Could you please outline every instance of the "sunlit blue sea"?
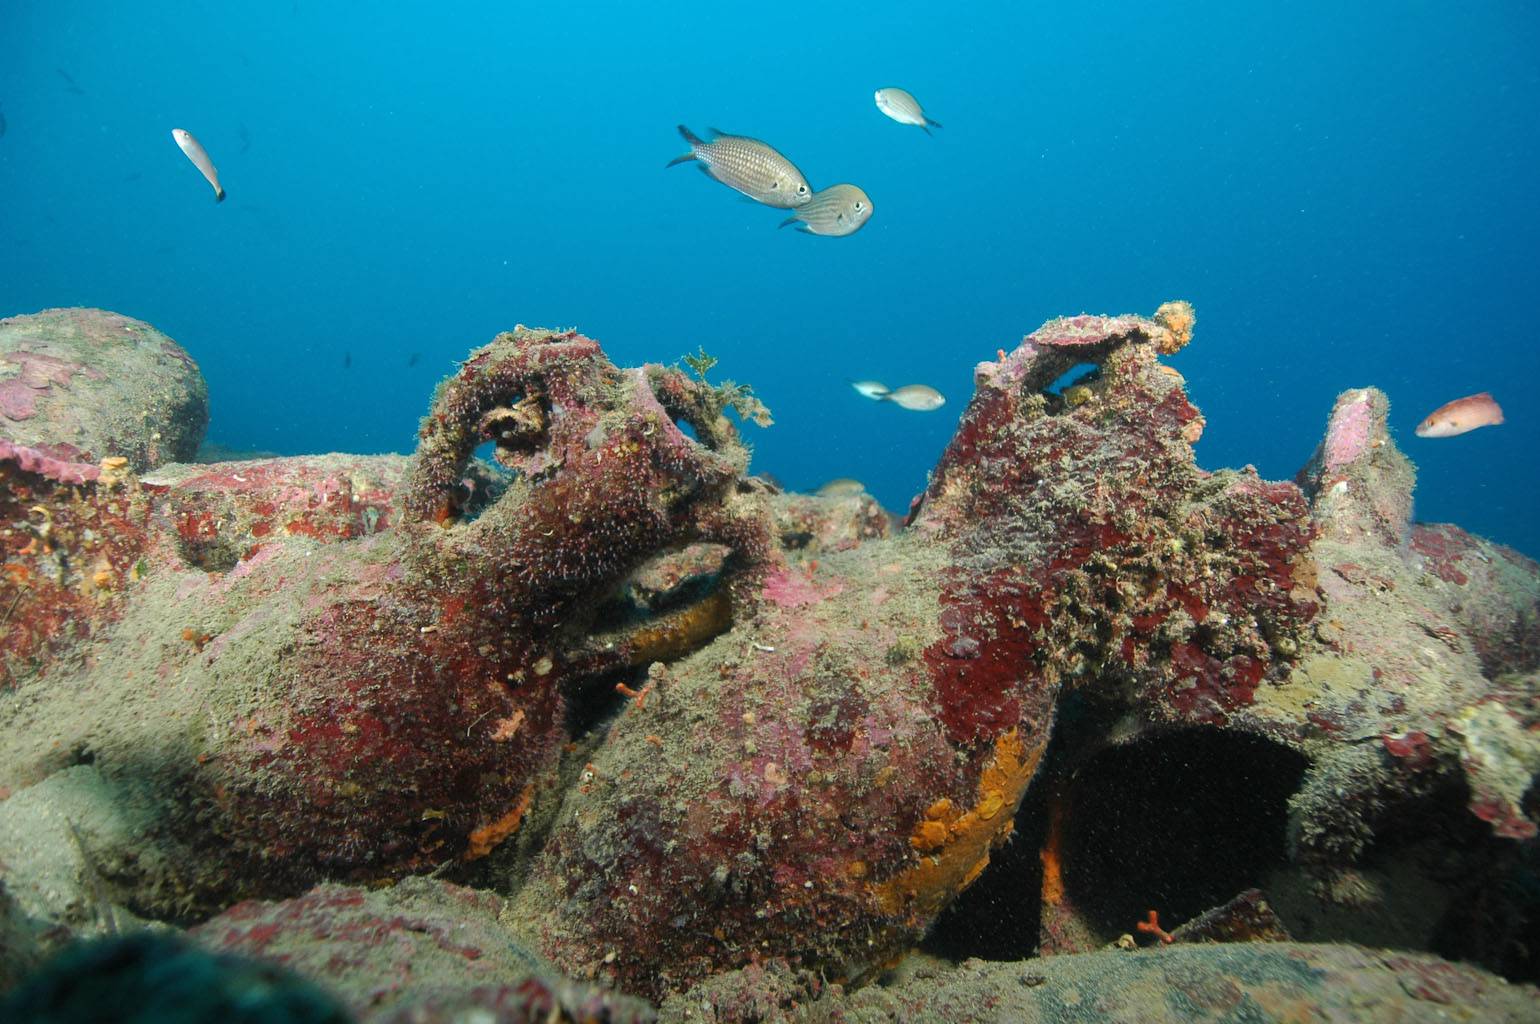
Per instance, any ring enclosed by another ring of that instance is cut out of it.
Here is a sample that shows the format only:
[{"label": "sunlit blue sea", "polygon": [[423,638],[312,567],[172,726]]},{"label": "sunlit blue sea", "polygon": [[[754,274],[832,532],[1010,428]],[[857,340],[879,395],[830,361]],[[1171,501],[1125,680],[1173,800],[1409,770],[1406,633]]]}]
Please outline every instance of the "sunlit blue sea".
[{"label": "sunlit blue sea", "polygon": [[[854,475],[896,512],[919,490],[972,392],[971,368],[1054,315],[1151,311],[1165,299],[1191,299],[1199,314],[1195,344],[1174,359],[1209,424],[1197,452],[1205,467],[1253,463],[1266,477],[1289,478],[1309,458],[1339,391],[1372,383],[1389,392],[1396,438],[1420,468],[1417,517],[1462,526],[1540,555],[1540,349],[1536,337],[1540,223],[1540,8],[1518,3],[699,4],[0,1],[0,316],[70,305],[100,306],[147,320],[190,349],[210,382],[213,442],[280,453],[409,451],[433,385],[470,349],[517,323],[582,329],[622,365],[674,361],[702,346],[720,361],[712,376],[751,383],[776,415],[770,430],[746,426],[758,468],[799,490]],[[758,136],[793,158],[816,188],[850,181],[871,195],[875,215],[855,236],[823,239],[777,228],[785,213],[755,205],[672,158],[684,151],[679,125]],[[1487,389],[1504,405],[1508,423],[1450,439],[1418,440],[1411,427],[1444,401]],[[931,384],[949,398],[940,411],[918,414],[858,397],[847,378]],[[881,86],[906,87],[943,126],[929,136],[879,114],[872,93]],[[222,205],[171,140],[177,126],[194,132],[217,164],[229,197]]]}]

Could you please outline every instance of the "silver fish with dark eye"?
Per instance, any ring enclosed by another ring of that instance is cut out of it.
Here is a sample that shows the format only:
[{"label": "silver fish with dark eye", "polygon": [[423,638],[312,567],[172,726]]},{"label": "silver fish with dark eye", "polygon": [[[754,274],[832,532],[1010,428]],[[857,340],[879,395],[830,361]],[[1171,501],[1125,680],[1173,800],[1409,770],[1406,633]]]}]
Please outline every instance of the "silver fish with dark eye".
[{"label": "silver fish with dark eye", "polygon": [[796,208],[809,201],[814,195],[805,177],[793,163],[768,144],[753,138],[726,134],[712,128],[714,138],[709,142],[701,139],[682,124],[678,130],[692,150],[669,162],[668,167],[696,160],[705,174],[756,201],[776,208]]},{"label": "silver fish with dark eye", "polygon": [[216,202],[223,201],[227,195],[220,182],[217,170],[204,148],[192,134],[183,129],[177,128],[172,131],[173,136],[179,147],[190,161],[200,172],[214,190]]},{"label": "silver fish with dark eye", "polygon": [[851,184],[838,184],[818,192],[805,204],[797,208],[793,215],[781,224],[781,228],[801,221],[798,230],[817,235],[830,236],[847,236],[859,230],[869,219],[873,211],[871,200],[863,190]]},{"label": "silver fish with dark eye", "polygon": [[921,127],[927,134],[931,134],[930,127],[943,127],[940,123],[926,116],[918,101],[908,91],[895,87],[888,87],[877,90],[874,97],[877,108],[888,117],[902,124]]}]

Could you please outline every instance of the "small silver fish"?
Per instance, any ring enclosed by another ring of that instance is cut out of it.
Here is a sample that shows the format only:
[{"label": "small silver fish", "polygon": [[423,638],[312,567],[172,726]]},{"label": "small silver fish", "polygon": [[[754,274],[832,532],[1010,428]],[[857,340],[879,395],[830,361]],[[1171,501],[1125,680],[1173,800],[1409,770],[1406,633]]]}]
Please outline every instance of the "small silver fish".
[{"label": "small silver fish", "polygon": [[933,411],[945,404],[945,398],[935,388],[921,384],[910,384],[895,389],[881,397],[907,410],[914,411]]},{"label": "small silver fish", "polygon": [[794,164],[768,144],[753,138],[731,135],[712,129],[714,138],[708,143],[695,135],[682,124],[678,130],[692,150],[669,162],[668,167],[696,160],[707,175],[760,203],[782,209],[798,207],[808,202],[814,195],[806,179]]},{"label": "small silver fish", "polygon": [[177,144],[190,161],[202,174],[215,191],[216,202],[223,201],[227,195],[220,183],[217,170],[203,147],[193,135],[185,130],[180,128],[172,130],[172,134]]},{"label": "small silver fish", "polygon": [[839,237],[853,234],[865,224],[873,212],[871,200],[863,190],[851,184],[838,184],[819,191],[805,204],[797,208],[794,214],[779,226],[784,227],[800,221],[804,225],[797,229],[810,234]]},{"label": "small silver fish", "polygon": [[898,87],[887,87],[876,90],[875,102],[878,109],[888,117],[902,124],[921,127],[928,135],[932,134],[929,127],[943,127],[940,123],[926,116],[917,100],[908,92]]},{"label": "small silver fish", "polygon": [[850,380],[850,384],[855,391],[864,397],[874,400],[880,400],[889,394],[891,389],[879,382],[868,380]]}]

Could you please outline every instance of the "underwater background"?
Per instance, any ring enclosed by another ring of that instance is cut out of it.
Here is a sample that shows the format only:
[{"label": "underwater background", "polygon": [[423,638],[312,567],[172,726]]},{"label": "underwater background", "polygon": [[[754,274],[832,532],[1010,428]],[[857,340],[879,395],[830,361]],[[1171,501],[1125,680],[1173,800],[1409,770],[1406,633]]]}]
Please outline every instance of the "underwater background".
[{"label": "underwater background", "polygon": [[[642,5],[220,3],[0,0],[0,316],[83,304],[146,319],[188,348],[210,383],[214,443],[278,453],[410,451],[432,387],[468,349],[517,324],[580,328],[619,365],[674,361],[702,346],[720,360],[711,377],[750,383],[776,415],[768,431],[745,425],[757,469],[798,490],[854,475],[895,512],[919,491],[972,392],[972,368],[1054,315],[1153,311],[1165,299],[1188,298],[1198,309],[1197,343],[1173,359],[1209,424],[1196,452],[1204,467],[1254,464],[1266,478],[1290,478],[1313,452],[1338,392],[1371,383],[1389,392],[1396,438],[1420,468],[1416,512],[1540,554],[1535,294],[1539,294],[1540,9],[1517,3],[1078,4]],[[850,238],[818,238],[776,228],[783,217],[667,160],[684,152],[676,124],[761,137],[795,161],[816,188],[852,181],[872,196],[873,220]],[[1508,423],[1449,439],[1416,439],[1411,427],[1440,403],[1487,389],[1504,405]],[[939,411],[918,414],[858,397],[847,378],[931,384],[949,398]],[[871,93],[891,84],[911,90],[943,127],[928,136],[879,114]],[[217,164],[229,198],[220,205],[171,140],[172,127],[192,130]]]}]

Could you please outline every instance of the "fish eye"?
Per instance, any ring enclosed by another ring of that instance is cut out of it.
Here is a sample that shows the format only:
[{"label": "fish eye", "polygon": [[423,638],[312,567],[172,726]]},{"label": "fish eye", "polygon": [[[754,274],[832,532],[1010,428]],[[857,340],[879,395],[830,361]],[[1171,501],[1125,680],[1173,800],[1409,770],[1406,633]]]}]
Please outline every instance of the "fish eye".
[{"label": "fish eye", "polygon": [[864,205],[861,201],[857,201],[854,208],[856,212],[860,212],[864,209]]}]

